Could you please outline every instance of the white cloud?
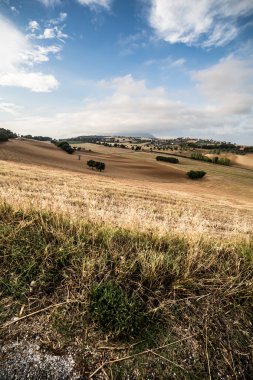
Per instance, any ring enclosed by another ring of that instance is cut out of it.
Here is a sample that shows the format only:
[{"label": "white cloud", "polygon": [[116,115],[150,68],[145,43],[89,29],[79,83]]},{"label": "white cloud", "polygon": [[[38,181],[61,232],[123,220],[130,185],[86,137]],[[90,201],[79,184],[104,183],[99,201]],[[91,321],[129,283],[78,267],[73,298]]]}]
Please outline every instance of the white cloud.
[{"label": "white cloud", "polygon": [[46,75],[40,72],[33,73],[35,72],[15,71],[17,72],[12,72],[5,74],[0,74],[0,86],[7,86],[20,87],[29,89],[34,92],[49,92],[54,90],[58,88],[58,81],[51,75]]},{"label": "white cloud", "polygon": [[230,56],[211,67],[206,69],[197,71],[193,73],[193,79],[198,82],[198,87],[202,94],[206,96],[209,102],[210,109],[218,110],[224,113],[232,114],[242,114],[251,112],[253,105],[253,60],[241,60],[232,56]]},{"label": "white cloud", "polygon": [[82,5],[88,6],[90,7],[94,7],[98,6],[103,7],[107,9],[109,9],[112,1],[110,0],[76,0]]},{"label": "white cloud", "polygon": [[35,46],[29,50],[24,50],[21,55],[22,59],[22,62],[32,67],[35,63],[36,64],[47,62],[49,61],[49,54],[58,54],[61,52],[62,48],[61,46],[55,45],[43,46],[37,45],[39,46]]},{"label": "white cloud", "polygon": [[16,29],[14,25],[4,18],[0,16],[0,35],[5,36],[5,40],[9,42],[5,44],[0,44],[0,56],[5,58],[0,60],[0,86],[16,86],[29,89],[36,92],[48,92],[56,89],[58,85],[57,80],[52,75],[44,74],[41,72],[29,72],[28,67],[35,63],[41,63],[47,61],[47,55],[50,53],[59,53],[56,47],[49,47],[45,48],[32,46],[24,35]]},{"label": "white cloud", "polygon": [[28,29],[32,31],[33,32],[39,29],[40,28],[39,23],[35,20],[31,20],[33,21],[30,21],[28,25]]},{"label": "white cloud", "polygon": [[67,13],[63,12],[61,12],[59,16],[59,21],[63,22],[64,21],[65,21],[67,17]]},{"label": "white cloud", "polygon": [[64,40],[64,39],[68,38],[68,35],[64,33],[63,32],[61,27],[55,26],[53,27],[45,28],[43,32],[43,34],[37,35],[39,36],[34,35],[31,37],[43,40],[44,38],[45,40],[52,39],[57,39],[63,42]]},{"label": "white cloud", "polygon": [[58,25],[64,22],[67,18],[68,14],[64,12],[60,12],[59,16],[55,18],[51,19],[50,19],[48,24],[51,25]]},{"label": "white cloud", "polygon": [[221,46],[226,44],[235,38],[239,32],[238,19],[243,16],[250,16],[253,12],[253,4],[252,0],[195,0],[186,1],[184,0],[151,0],[151,8],[149,18],[150,24],[155,30],[158,37],[170,43],[183,43],[189,45],[200,44],[204,47],[217,46]]}]

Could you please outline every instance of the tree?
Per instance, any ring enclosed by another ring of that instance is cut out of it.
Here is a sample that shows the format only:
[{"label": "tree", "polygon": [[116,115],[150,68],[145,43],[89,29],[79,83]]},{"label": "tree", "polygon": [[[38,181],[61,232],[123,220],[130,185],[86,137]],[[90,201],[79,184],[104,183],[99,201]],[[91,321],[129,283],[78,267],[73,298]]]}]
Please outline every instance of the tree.
[{"label": "tree", "polygon": [[104,170],[105,170],[105,163],[101,162],[97,162],[93,160],[89,160],[88,162],[87,160],[87,165],[92,168],[92,171],[95,167],[96,169],[96,170],[100,171],[100,172]]},{"label": "tree", "polygon": [[100,171],[100,172],[104,170],[105,170],[105,164],[102,162],[96,162],[96,166],[95,164],[96,169]]},{"label": "tree", "polygon": [[89,160],[88,162],[87,160],[87,164],[91,169],[92,167],[92,171],[93,170],[96,164],[97,163],[93,160]]}]

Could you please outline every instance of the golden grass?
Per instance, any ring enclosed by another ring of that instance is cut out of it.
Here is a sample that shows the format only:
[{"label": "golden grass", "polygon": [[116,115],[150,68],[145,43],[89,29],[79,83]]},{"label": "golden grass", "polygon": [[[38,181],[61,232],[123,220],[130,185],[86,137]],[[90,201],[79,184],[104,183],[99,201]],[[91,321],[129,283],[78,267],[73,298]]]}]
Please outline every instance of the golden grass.
[{"label": "golden grass", "polygon": [[214,200],[172,191],[164,191],[157,189],[152,190],[144,186],[121,182],[95,174],[91,176],[51,169],[46,169],[39,167],[2,161],[0,173],[0,198],[9,201],[17,208],[33,208],[43,210],[54,211],[67,214],[71,217],[118,227],[122,227],[139,231],[153,231],[161,235],[172,231],[194,236],[205,234],[228,236],[235,236],[249,234],[253,232],[253,213],[246,208],[234,206],[221,200]]}]

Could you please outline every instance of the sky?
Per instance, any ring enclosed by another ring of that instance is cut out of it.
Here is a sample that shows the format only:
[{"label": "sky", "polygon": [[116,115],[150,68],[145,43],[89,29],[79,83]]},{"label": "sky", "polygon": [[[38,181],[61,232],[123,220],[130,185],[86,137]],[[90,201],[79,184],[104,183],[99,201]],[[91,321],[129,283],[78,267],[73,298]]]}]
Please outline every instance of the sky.
[{"label": "sky", "polygon": [[17,133],[48,136],[62,138],[84,135],[124,135],[148,133],[158,137],[190,137],[207,138],[249,145],[253,143],[253,0],[71,0],[0,0],[0,127],[7,128]]}]

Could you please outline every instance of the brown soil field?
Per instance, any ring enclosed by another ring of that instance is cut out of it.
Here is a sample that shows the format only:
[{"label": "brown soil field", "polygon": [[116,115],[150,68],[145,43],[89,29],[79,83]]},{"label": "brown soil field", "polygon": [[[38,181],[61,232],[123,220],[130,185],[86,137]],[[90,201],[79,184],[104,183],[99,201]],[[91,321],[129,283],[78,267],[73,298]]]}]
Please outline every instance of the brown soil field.
[{"label": "brown soil field", "polygon": [[[159,181],[170,183],[186,182],[186,179],[183,172],[174,167],[159,165],[156,161],[152,160],[148,161],[144,158],[139,157],[136,160],[133,152],[124,155],[120,154],[122,150],[115,151],[110,147],[111,153],[99,149],[95,152],[83,151],[70,155],[59,148],[52,144],[30,140],[15,140],[11,140],[5,143],[1,143],[0,148],[0,160],[12,161],[22,163],[39,165],[62,169],[74,172],[89,173],[91,174],[91,170],[86,165],[87,160],[92,159],[105,162],[106,166],[106,172],[101,174],[106,176],[142,180]],[[80,154],[82,160],[77,160]]]},{"label": "brown soil field", "polygon": [[[232,167],[227,167],[200,162],[184,158],[180,158],[180,164],[173,164],[155,161],[156,154],[135,151],[103,146],[92,144],[80,144],[85,150],[69,155],[65,152],[52,144],[30,140],[20,140],[16,139],[0,144],[0,160],[11,161],[28,165],[33,165],[80,174],[82,173],[85,177],[92,177],[94,182],[99,177],[114,181],[120,185],[121,184],[135,188],[145,188],[161,192],[189,196],[193,199],[211,199],[221,204],[232,204],[238,207],[253,209],[253,171]],[[106,172],[98,173],[89,169],[85,163],[90,159],[106,162]],[[192,181],[187,178],[186,172],[190,170],[204,170],[208,173],[202,181]],[[240,156],[241,159],[246,159],[248,156]],[[81,159],[77,160],[80,153]]]}]

